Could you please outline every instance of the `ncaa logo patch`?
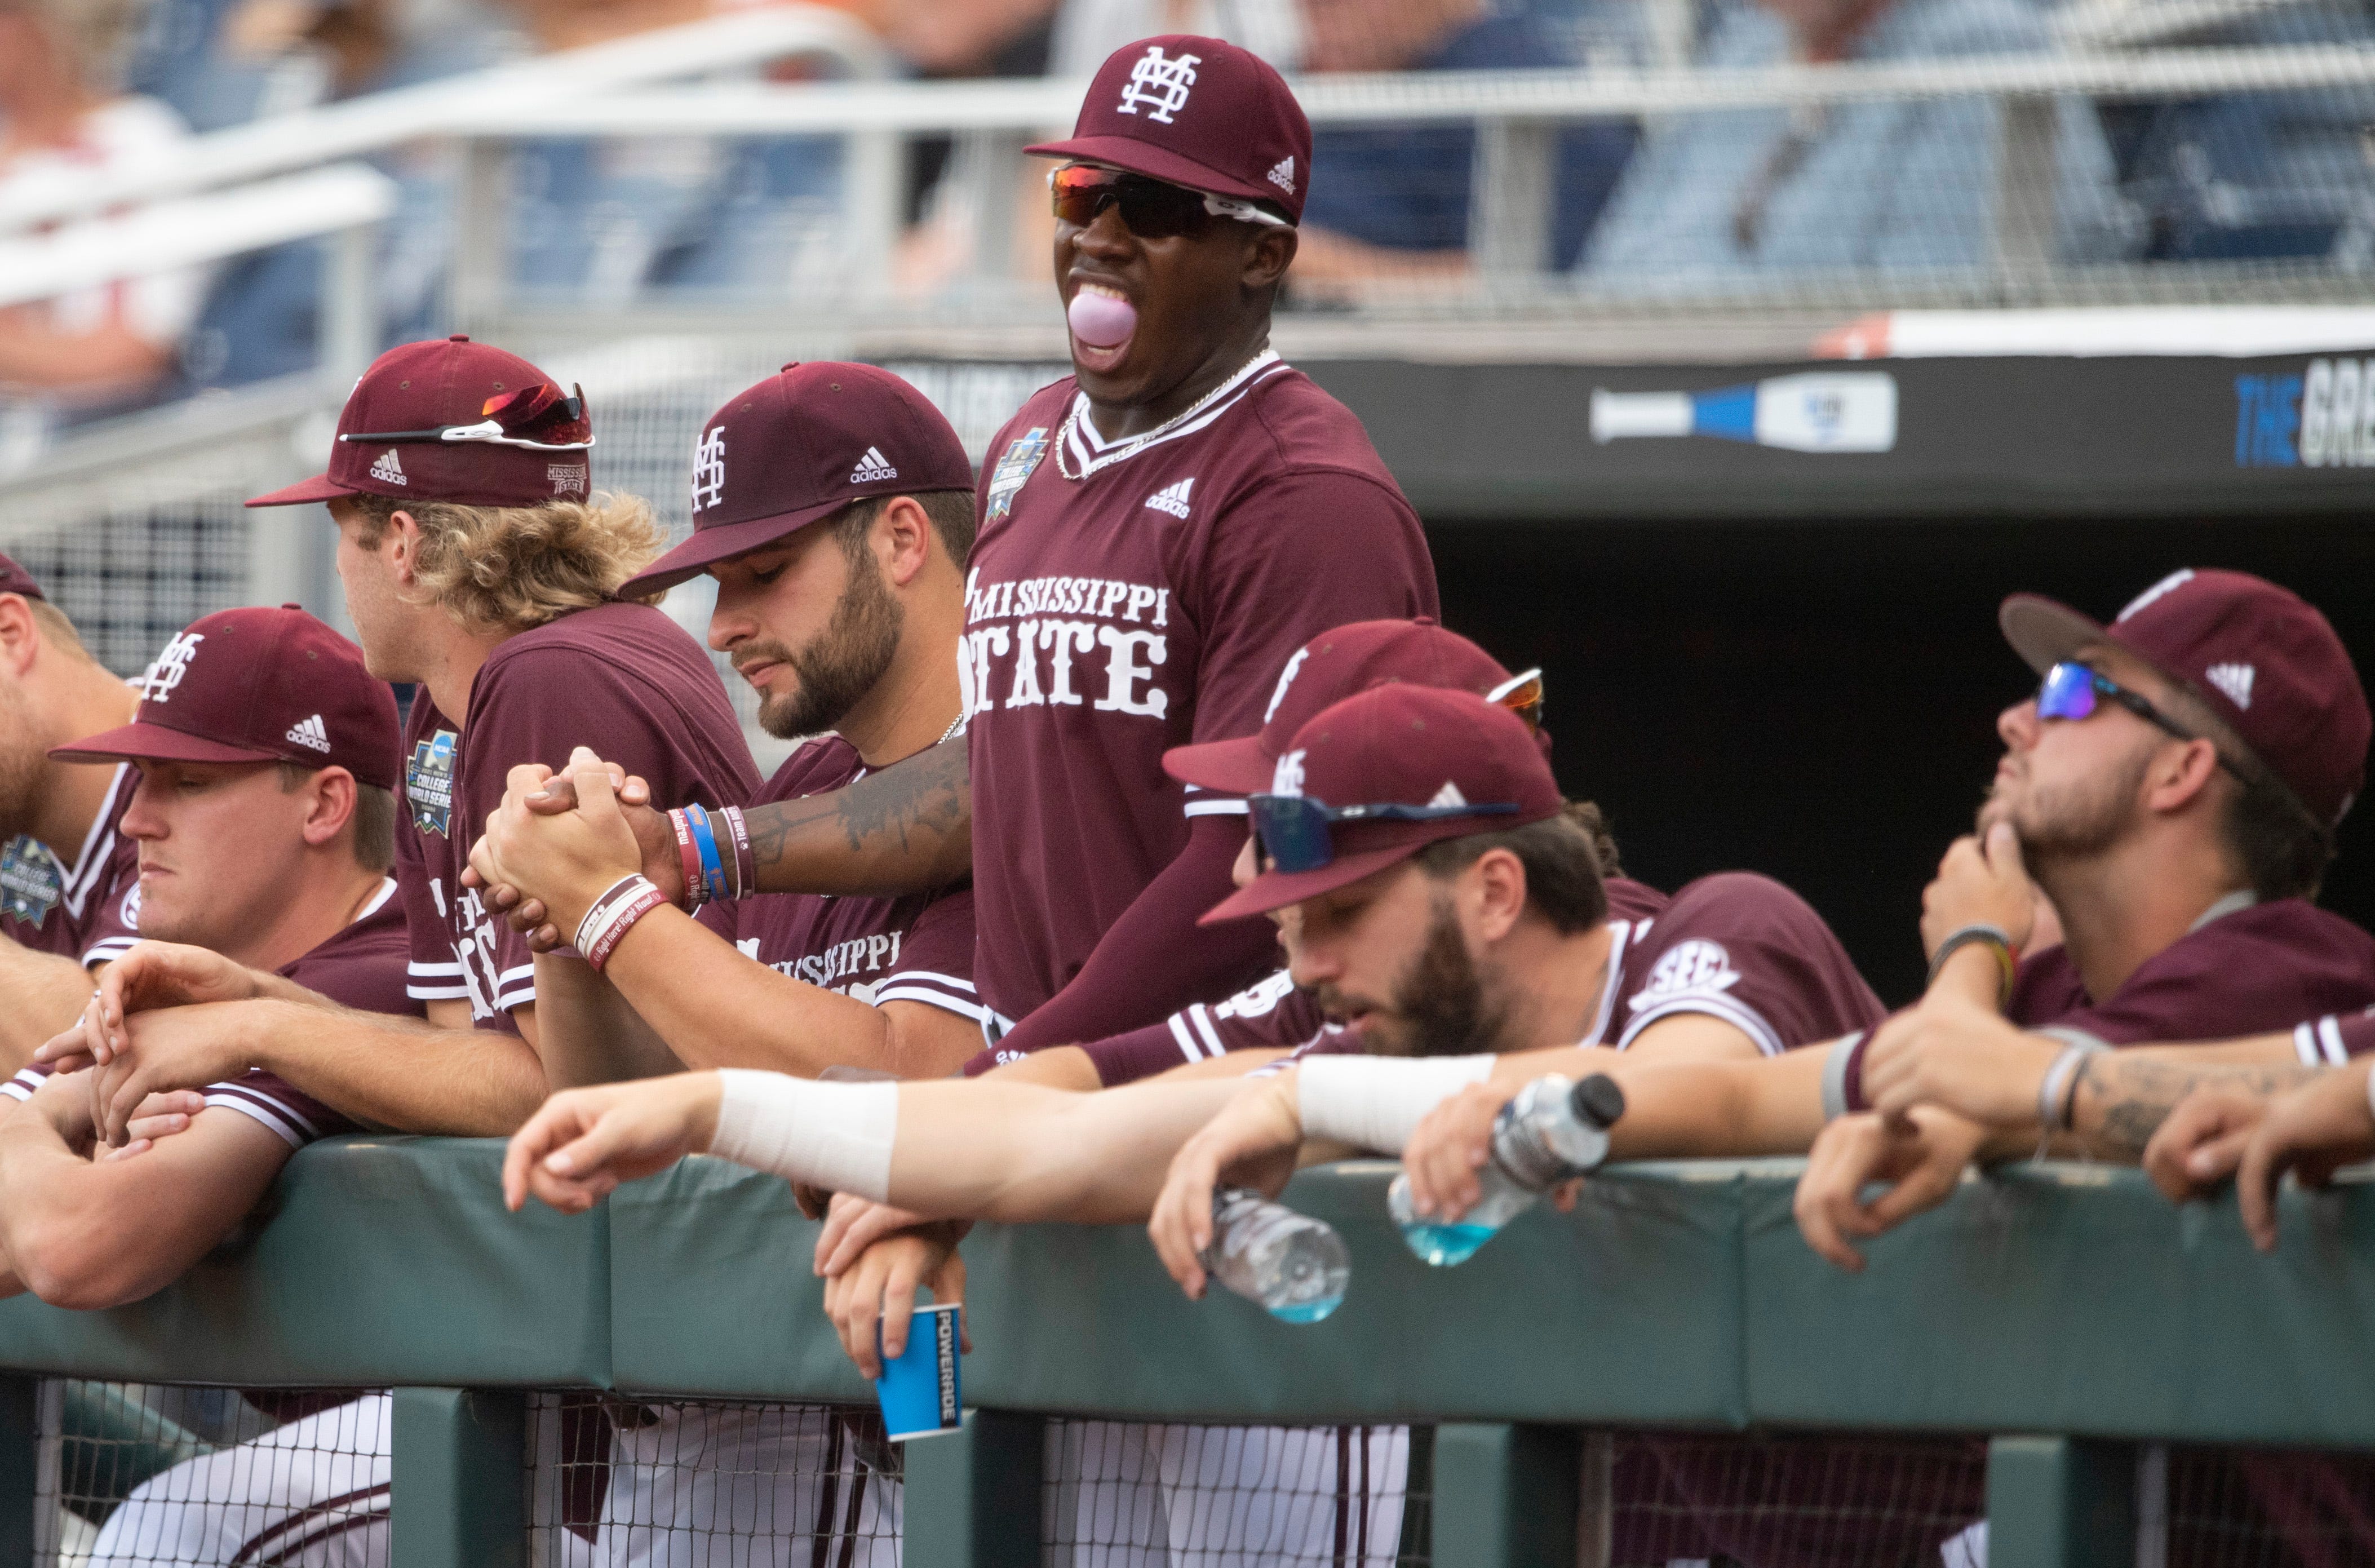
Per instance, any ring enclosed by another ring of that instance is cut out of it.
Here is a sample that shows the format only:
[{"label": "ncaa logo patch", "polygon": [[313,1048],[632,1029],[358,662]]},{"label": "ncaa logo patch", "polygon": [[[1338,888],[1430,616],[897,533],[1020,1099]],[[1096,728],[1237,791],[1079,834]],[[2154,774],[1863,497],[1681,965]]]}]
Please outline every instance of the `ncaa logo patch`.
[{"label": "ncaa logo patch", "polygon": [[63,872],[46,846],[29,836],[19,835],[0,848],[0,914],[27,925],[39,925],[63,899]]},{"label": "ncaa logo patch", "polygon": [[1034,426],[1009,443],[994,469],[987,489],[985,522],[994,523],[1008,516],[1016,495],[1046,455],[1048,446],[1048,429]]},{"label": "ncaa logo patch", "polygon": [[430,739],[418,742],[407,768],[405,786],[414,825],[421,832],[445,836],[449,830],[453,800],[454,774],[458,740],[455,731],[441,729]]},{"label": "ncaa logo patch", "polygon": [[1730,966],[1727,949],[1719,943],[1705,939],[1690,939],[1660,957],[1641,990],[1630,999],[1636,1010],[1649,1002],[1680,994],[1719,992],[1735,985],[1742,976]]}]

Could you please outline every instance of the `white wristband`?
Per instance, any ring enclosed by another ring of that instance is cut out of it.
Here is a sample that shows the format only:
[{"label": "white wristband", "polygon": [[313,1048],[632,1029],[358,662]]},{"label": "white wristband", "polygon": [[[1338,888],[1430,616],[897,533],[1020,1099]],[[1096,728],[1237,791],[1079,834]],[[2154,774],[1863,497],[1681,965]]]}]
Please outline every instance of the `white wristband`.
[{"label": "white wristband", "polygon": [[709,1152],[794,1181],[885,1203],[889,1199],[892,1154],[897,1128],[898,1085],[894,1082],[824,1083],[757,1069],[720,1069],[721,1093],[716,1131]]},{"label": "white wristband", "polygon": [[1425,1114],[1464,1087],[1488,1079],[1496,1058],[1493,1055],[1412,1059],[1315,1054],[1297,1064],[1299,1115],[1306,1137],[1327,1138],[1398,1157]]}]

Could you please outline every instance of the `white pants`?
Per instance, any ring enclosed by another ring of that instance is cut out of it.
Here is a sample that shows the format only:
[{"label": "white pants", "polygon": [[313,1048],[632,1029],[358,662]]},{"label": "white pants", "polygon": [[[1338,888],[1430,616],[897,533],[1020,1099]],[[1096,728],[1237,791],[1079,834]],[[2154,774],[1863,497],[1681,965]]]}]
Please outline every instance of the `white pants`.
[{"label": "white pants", "polygon": [[1346,1564],[1348,1568],[1391,1568],[1397,1555],[1407,1480],[1410,1432],[1406,1427],[1258,1427],[1072,1421],[1049,1430],[1046,1457],[1051,1480],[1043,1535],[1069,1545],[1048,1552],[1048,1568],[1262,1568],[1280,1563]]},{"label": "white pants", "polygon": [[808,1568],[822,1540],[831,1568],[897,1568],[902,1501],[900,1486],[859,1463],[846,1424],[825,1408],[660,1407],[657,1424],[618,1428],[595,1558],[606,1568]]},{"label": "white pants", "polygon": [[153,1564],[274,1563],[297,1568],[384,1568],[388,1560],[389,1398],[372,1395],[280,1427],[254,1441],[172,1466],[136,1488],[102,1527],[88,1559],[92,1568],[145,1568]]}]

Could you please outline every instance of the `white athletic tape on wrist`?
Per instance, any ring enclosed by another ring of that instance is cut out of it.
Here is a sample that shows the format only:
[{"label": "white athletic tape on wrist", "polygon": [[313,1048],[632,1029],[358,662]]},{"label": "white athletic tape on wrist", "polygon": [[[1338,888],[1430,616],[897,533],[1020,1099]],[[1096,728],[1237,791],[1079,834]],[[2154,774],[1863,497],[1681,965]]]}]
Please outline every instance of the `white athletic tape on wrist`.
[{"label": "white athletic tape on wrist", "polygon": [[1410,1059],[1352,1055],[1314,1055],[1297,1064],[1299,1115],[1306,1137],[1331,1139],[1398,1157],[1425,1114],[1466,1086],[1488,1079],[1496,1057],[1483,1055],[1459,1057]]},{"label": "white athletic tape on wrist", "polygon": [[717,1126],[709,1152],[798,1182],[881,1202],[888,1201],[892,1146],[896,1136],[898,1084],[892,1082],[844,1083],[815,1082],[762,1070],[720,1069],[721,1091]]}]

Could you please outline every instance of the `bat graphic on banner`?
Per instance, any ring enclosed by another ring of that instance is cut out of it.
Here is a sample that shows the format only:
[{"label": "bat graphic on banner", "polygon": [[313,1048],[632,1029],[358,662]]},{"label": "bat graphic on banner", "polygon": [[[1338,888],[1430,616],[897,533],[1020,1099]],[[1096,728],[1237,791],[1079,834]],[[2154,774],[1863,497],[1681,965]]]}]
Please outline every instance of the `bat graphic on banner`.
[{"label": "bat graphic on banner", "polygon": [[1627,393],[1594,388],[1589,404],[1590,434],[1597,443],[1625,439],[1699,435],[1806,453],[1885,453],[1893,449],[1896,433],[1897,388],[1894,377],[1885,372],[1802,372],[1712,391]]}]

